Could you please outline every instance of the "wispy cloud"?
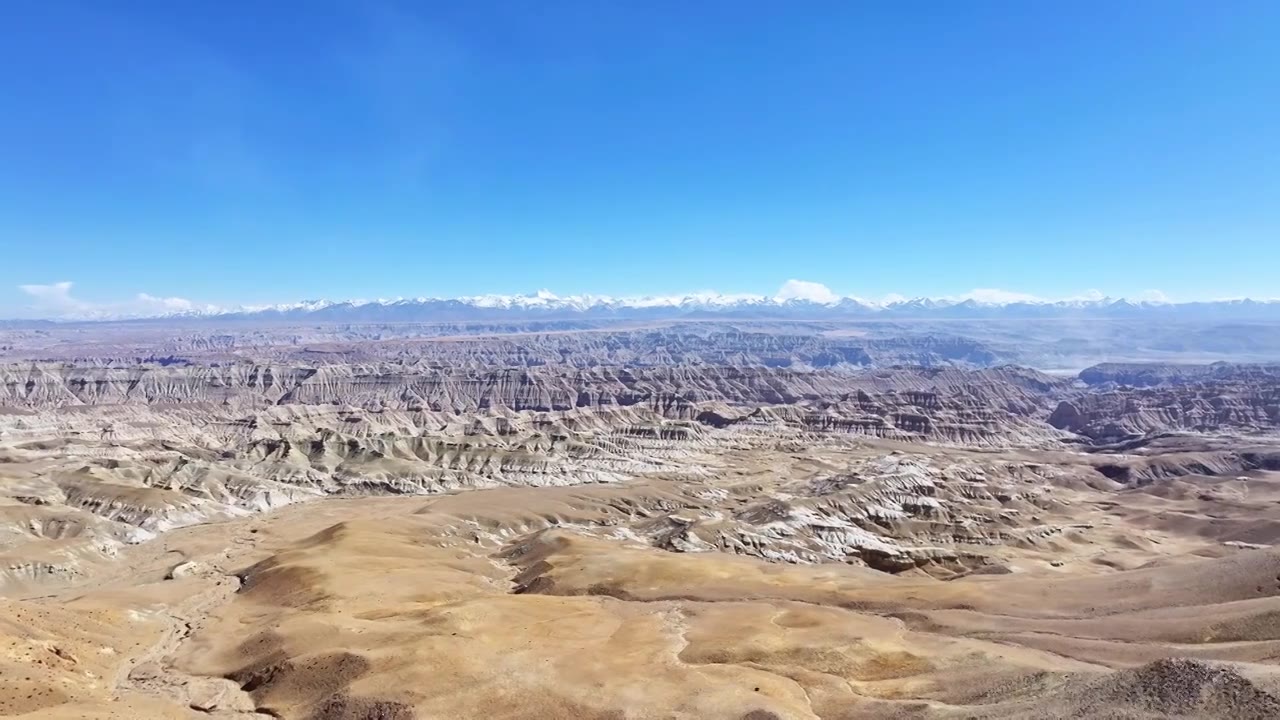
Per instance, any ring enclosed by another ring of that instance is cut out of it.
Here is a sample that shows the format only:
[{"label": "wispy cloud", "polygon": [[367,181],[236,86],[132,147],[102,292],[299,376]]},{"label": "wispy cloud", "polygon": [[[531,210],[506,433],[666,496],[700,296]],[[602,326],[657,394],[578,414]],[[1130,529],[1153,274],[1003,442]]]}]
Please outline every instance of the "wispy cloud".
[{"label": "wispy cloud", "polygon": [[73,283],[68,280],[47,284],[19,284],[18,289],[30,297],[29,314],[38,317],[62,319],[84,319],[110,317],[137,317],[161,315],[181,312],[217,310],[215,306],[201,305],[182,297],[160,297],[145,293],[139,293],[129,300],[113,302],[91,302],[75,297],[72,293]]}]

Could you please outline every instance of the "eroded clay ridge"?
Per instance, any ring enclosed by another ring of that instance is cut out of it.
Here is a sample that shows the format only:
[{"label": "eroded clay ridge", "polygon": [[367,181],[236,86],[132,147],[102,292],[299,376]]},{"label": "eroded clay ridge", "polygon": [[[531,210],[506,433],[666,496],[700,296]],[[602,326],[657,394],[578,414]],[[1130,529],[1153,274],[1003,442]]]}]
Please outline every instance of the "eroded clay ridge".
[{"label": "eroded clay ridge", "polygon": [[870,370],[858,372],[810,371],[755,367],[683,365],[632,368],[604,366],[583,369],[557,365],[528,368],[452,368],[418,361],[402,363],[336,364],[309,366],[241,362],[210,366],[144,364],[131,367],[89,367],[64,363],[17,363],[0,367],[0,406],[18,411],[82,406],[202,404],[241,409],[280,405],[340,405],[374,411],[397,410],[471,415],[644,407],[670,419],[689,419],[720,426],[745,418],[779,420],[819,429],[960,442],[983,442],[1036,427],[1040,437],[1064,430],[1094,442],[1112,442],[1163,430],[1202,431],[1273,428],[1280,424],[1280,371],[1277,366],[1220,364],[1209,366],[1101,365],[1084,370],[1075,380],[1010,366],[975,370],[953,367]]},{"label": "eroded clay ridge", "polygon": [[534,367],[553,364],[579,368],[613,365],[646,367],[682,364],[728,365],[749,367],[854,368],[908,364],[927,366],[952,365],[986,367],[1022,358],[1015,345],[941,332],[902,333],[896,328],[851,329],[824,323],[754,323],[681,323],[632,329],[599,323],[337,325],[317,326],[235,326],[203,330],[142,324],[42,327],[38,329],[0,329],[0,348],[9,358],[39,361],[67,361],[83,365],[123,365],[143,361],[171,364],[210,364],[251,360],[318,364],[389,361],[439,364],[454,367]]},{"label": "eroded clay ridge", "polygon": [[1268,367],[1107,366],[1069,378],[1008,366],[806,370],[735,365],[470,367],[414,360],[399,362],[9,363],[0,374],[0,593],[48,598],[4,603],[1,710],[43,717],[234,717],[345,718],[669,716],[672,706],[693,717],[748,718],[1117,716],[1272,717],[1276,712],[1277,522],[1280,489],[1273,374]]},{"label": "eroded clay ridge", "polygon": [[222,366],[182,366],[140,365],[128,368],[102,368],[50,363],[13,364],[0,367],[0,406],[34,410],[83,405],[154,405],[205,403],[240,406],[341,404],[356,407],[465,413],[499,408],[515,411],[559,411],[591,407],[624,407],[642,404],[722,402],[743,405],[782,405],[803,402],[840,403],[860,394],[919,393],[912,404],[928,407],[936,393],[970,397],[991,407],[1008,406],[1014,411],[1039,405],[1065,382],[1029,369],[1007,367],[970,371],[957,368],[910,368],[856,373],[687,365],[647,368],[601,367],[580,369],[558,366],[531,368],[444,368],[417,362],[310,366],[239,363]]},{"label": "eroded clay ridge", "polygon": [[1280,426],[1280,366],[1217,363],[1213,365],[1106,364],[1086,369],[1078,377],[1089,388],[1064,400],[1048,418],[1049,424],[1098,442],[1112,442],[1164,431],[1212,432],[1227,429],[1266,430]]},{"label": "eroded clay ridge", "polygon": [[583,487],[514,487],[413,499],[358,498],[288,507],[273,515],[175,530],[161,541],[122,548],[117,576],[44,599],[3,602],[0,711],[59,719],[85,717],[476,718],[665,718],[673,715],[730,720],[777,718],[1273,718],[1280,710],[1276,661],[1280,555],[1259,545],[1276,539],[1272,510],[1280,488],[1274,476],[1175,479],[1148,490],[1114,484],[1064,455],[879,448],[830,442],[782,443],[736,436],[718,471],[688,482],[654,477]]},{"label": "eroded clay ridge", "polygon": [[[775,494],[776,481],[746,486],[764,499],[748,507],[702,507],[703,521],[673,513],[688,502],[668,502],[642,515],[652,522],[630,530],[657,546],[672,549],[717,549],[797,562],[852,558],[883,570],[927,566],[969,569],[965,545],[1001,544],[1054,535],[1072,523],[1067,516],[1049,522],[1053,503],[1031,502],[1048,482],[1135,485],[1198,473],[1221,477],[1273,466],[1277,456],[1267,445],[1155,444],[1146,439],[1173,430],[1260,432],[1275,427],[1274,390],[1255,367],[1216,372],[1215,380],[1134,390],[1110,381],[1097,387],[1020,368],[905,368],[857,373],[723,367],[465,370],[383,363],[375,365],[82,368],[58,363],[6,366],[7,412],[0,417],[9,582],[78,577],[120,548],[187,525],[223,520],[327,496],[424,495],[469,489],[614,483],[641,478],[698,483],[736,467],[748,455],[802,457],[816,447],[856,448],[867,439],[928,443],[956,448],[1027,449],[1053,453],[1095,446],[1099,453],[974,465],[888,462],[880,451],[868,467],[843,461]],[[1038,489],[983,486],[1013,477]]]},{"label": "eroded clay ridge", "polygon": [[1280,359],[1280,324],[1273,322],[1234,322],[1224,319],[1179,323],[1154,323],[1125,318],[984,320],[804,321],[747,317],[737,318],[551,320],[520,322],[353,322],[349,323],[237,322],[194,323],[177,319],[114,323],[0,323],[0,356],[10,360],[70,362],[90,366],[127,366],[138,363],[199,364],[251,362],[317,365],[384,362],[423,362],[451,367],[532,367],[560,364],[583,369],[603,365],[650,366],[689,364],[853,370],[898,365],[988,367],[1011,363],[1039,368],[1076,369],[1118,360],[1202,364],[1216,361],[1273,363]]}]

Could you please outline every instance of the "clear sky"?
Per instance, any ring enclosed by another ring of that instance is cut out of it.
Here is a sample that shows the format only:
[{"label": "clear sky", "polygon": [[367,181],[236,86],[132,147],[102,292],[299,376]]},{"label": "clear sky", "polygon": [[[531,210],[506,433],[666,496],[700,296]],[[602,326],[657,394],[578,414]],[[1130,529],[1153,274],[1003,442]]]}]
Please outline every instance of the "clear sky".
[{"label": "clear sky", "polygon": [[860,296],[953,294],[993,287],[1057,298],[1093,288],[1120,296],[1157,288],[1175,299],[1280,295],[1280,1],[881,2],[332,2],[161,2],[44,0],[0,7],[0,316],[41,301],[17,286],[73,282],[73,289],[36,288],[49,299],[72,293],[83,303],[119,302],[142,293],[218,303],[530,292],[634,294],[700,290],[771,293],[789,277]]}]

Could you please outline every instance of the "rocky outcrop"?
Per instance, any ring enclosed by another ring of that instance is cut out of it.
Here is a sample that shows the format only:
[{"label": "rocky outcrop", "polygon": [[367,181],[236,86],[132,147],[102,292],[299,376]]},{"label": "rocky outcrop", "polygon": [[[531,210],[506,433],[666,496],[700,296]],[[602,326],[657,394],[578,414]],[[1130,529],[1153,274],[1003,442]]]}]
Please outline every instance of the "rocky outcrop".
[{"label": "rocky outcrop", "polygon": [[600,367],[580,370],[563,367],[488,369],[453,369],[414,364],[296,366],[243,363],[229,366],[193,366],[106,368],[40,364],[0,367],[0,405],[21,411],[84,407],[195,407],[219,415],[252,413],[271,407],[345,407],[370,412],[435,413],[458,418],[502,418],[521,413],[577,413],[576,417],[634,409],[668,420],[705,421],[718,427],[740,422],[784,422],[816,430],[859,433],[881,437],[984,444],[1043,441],[1056,435],[1039,420],[1063,382],[1030,370],[1010,367],[975,370],[948,368],[903,368],[852,373],[724,366],[684,366],[645,368]]},{"label": "rocky outcrop", "polygon": [[1107,363],[1093,366],[1080,372],[1079,379],[1089,386],[1115,385],[1142,388],[1162,386],[1194,385],[1206,383],[1265,384],[1280,384],[1280,364],[1240,364],[1220,362],[1211,364]]},{"label": "rocky outcrop", "polygon": [[1045,475],[1028,485],[1024,469],[1002,463],[933,463],[923,458],[892,455],[867,459],[845,474],[812,478],[781,488],[730,513],[714,510],[674,514],[650,526],[655,545],[680,552],[723,551],[788,562],[856,562],[891,573],[925,566],[935,573],[963,572],[983,564],[982,554],[976,548],[1035,537],[1045,532],[1045,527],[1027,521],[1022,513],[1052,506],[1052,492]]},{"label": "rocky outcrop", "polygon": [[228,327],[201,331],[186,327],[167,331],[150,325],[96,326],[89,332],[57,327],[35,331],[0,331],[0,341],[14,335],[7,357],[117,367],[141,364],[165,366],[228,364],[247,361],[318,365],[385,362],[420,363],[440,367],[537,367],[555,365],[578,368],[605,366],[655,367],[687,364],[806,369],[854,369],[900,365],[986,367],[1009,361],[1015,356],[976,339],[940,333],[879,336],[827,334],[825,325],[743,323],[684,323],[662,328],[626,329],[596,323],[333,325],[294,327]]},{"label": "rocky outcrop", "polygon": [[[1115,442],[1166,431],[1210,432],[1262,430],[1280,427],[1280,376],[1272,376],[1269,368],[1261,366],[1204,366],[1180,369],[1171,373],[1168,369],[1143,366],[1113,366],[1089,369],[1080,374],[1086,382],[1099,383],[1096,389],[1078,393],[1058,404],[1046,421],[1054,427],[1084,436],[1096,442]],[[1116,379],[1134,382],[1143,386],[1116,385]]]},{"label": "rocky outcrop", "polygon": [[[435,495],[459,490],[602,485],[643,478],[695,483],[722,470],[725,457],[740,451],[783,453],[800,459],[825,442],[856,448],[867,438],[989,450],[1012,448],[1060,449],[1081,440],[1117,457],[1080,461],[1078,483],[1136,487],[1193,474],[1222,475],[1275,465],[1271,451],[1184,453],[1147,461],[1136,439],[1170,431],[1194,432],[1267,429],[1279,423],[1277,388],[1261,370],[1208,372],[1215,379],[1134,389],[1108,380],[1095,387],[1022,368],[894,367],[851,371],[701,364],[504,367],[442,366],[419,359],[377,363],[147,363],[126,367],[27,362],[0,367],[0,462],[7,468],[40,467],[6,484],[0,505],[28,530],[13,536],[13,544],[57,547],[47,552],[12,556],[13,575],[74,575],[84,563],[173,528],[233,518],[330,495]],[[1061,529],[1037,518],[1050,498],[1001,480],[1031,471],[954,462],[944,466],[892,458],[817,477],[807,470],[802,484],[754,492],[747,503],[702,502],[691,490],[687,500],[628,518],[627,531],[663,548],[688,552],[711,549],[791,562],[850,561],[889,571],[968,572],[986,544],[1037,543]],[[1033,471],[1032,485],[1051,484]]]}]

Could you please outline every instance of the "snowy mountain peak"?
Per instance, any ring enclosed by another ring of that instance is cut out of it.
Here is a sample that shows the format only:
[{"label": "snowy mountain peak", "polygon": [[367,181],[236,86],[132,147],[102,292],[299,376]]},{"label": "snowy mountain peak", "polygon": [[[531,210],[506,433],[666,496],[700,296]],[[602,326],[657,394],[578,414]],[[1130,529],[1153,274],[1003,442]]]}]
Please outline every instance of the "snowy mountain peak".
[{"label": "snowy mountain peak", "polygon": [[180,298],[154,298],[143,294],[132,304],[96,307],[70,297],[70,283],[39,287],[42,293],[55,296],[59,305],[75,310],[57,316],[63,320],[108,320],[162,318],[206,318],[240,320],[284,320],[350,322],[455,322],[534,319],[667,319],[717,317],[736,319],[767,318],[815,319],[905,318],[972,319],[1139,316],[1156,314],[1233,319],[1280,319],[1280,300],[1235,299],[1205,302],[1174,303],[1157,291],[1147,291],[1135,298],[1113,298],[1095,290],[1055,301],[1027,294],[993,289],[977,289],[961,295],[940,297],[888,295],[878,300],[835,293],[822,284],[790,279],[772,295],[702,291],[680,294],[619,297],[587,294],[561,296],[544,288],[530,294],[344,300],[312,299],[291,303],[221,307],[194,303]]},{"label": "snowy mountain peak", "polygon": [[286,319],[345,322],[414,322],[491,320],[626,318],[678,319],[684,317],[827,319],[886,318],[991,319],[1137,316],[1160,313],[1245,319],[1254,316],[1280,319],[1280,302],[1243,300],[1188,303],[1120,298],[1075,298],[1053,301],[1036,298],[942,297],[891,298],[880,302],[853,297],[804,292],[783,293],[773,296],[704,292],[662,296],[616,297],[593,295],[560,296],[546,290],[526,295],[485,295],[451,298],[424,298],[336,302],[323,299],[268,306],[250,306],[228,310],[172,313],[166,317],[208,317],[230,319]]}]

